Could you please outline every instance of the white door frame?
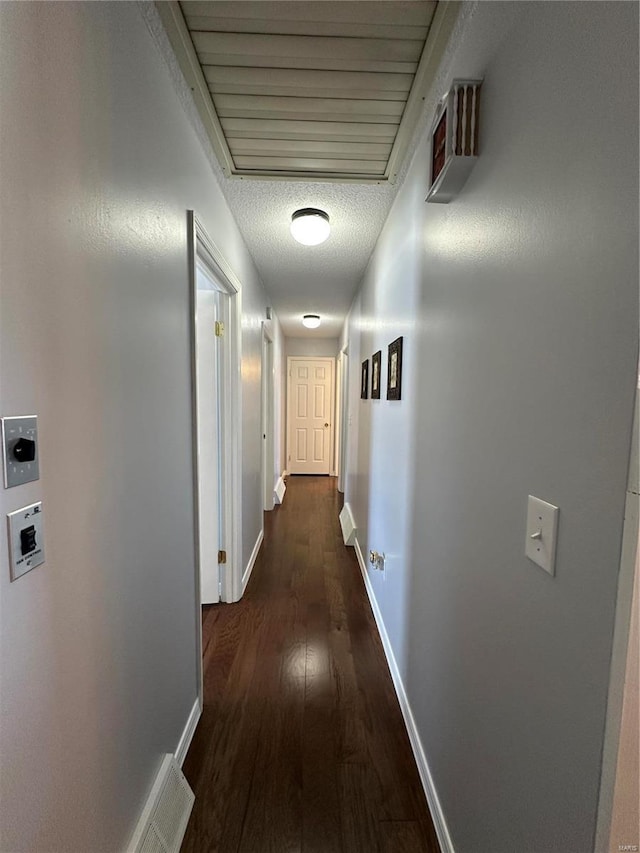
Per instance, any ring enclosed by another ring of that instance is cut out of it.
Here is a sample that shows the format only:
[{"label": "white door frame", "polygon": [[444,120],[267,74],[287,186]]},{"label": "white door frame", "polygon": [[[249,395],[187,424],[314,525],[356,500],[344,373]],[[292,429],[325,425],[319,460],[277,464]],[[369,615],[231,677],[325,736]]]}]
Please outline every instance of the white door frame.
[{"label": "white door frame", "polygon": [[286,417],[286,434],[287,438],[286,457],[287,461],[286,468],[287,472],[290,472],[290,455],[292,444],[290,430],[291,432],[291,361],[317,361],[330,363],[332,392],[330,395],[330,438],[329,451],[330,467],[329,476],[335,476],[334,446],[335,442],[335,363],[336,359],[332,357],[300,356],[287,356],[287,394]]},{"label": "white door frame", "polygon": [[341,387],[342,401],[341,436],[340,449],[340,473],[339,477],[338,488],[341,493],[345,493],[349,459],[349,436],[350,414],[349,382],[350,380],[348,350],[348,344],[340,352],[342,359],[342,389]]},{"label": "white door frame", "polygon": [[221,285],[229,298],[229,327],[225,332],[228,343],[228,356],[223,378],[225,401],[221,427],[224,452],[223,490],[228,499],[225,503],[225,530],[220,533],[228,555],[227,570],[223,574],[221,600],[225,602],[237,601],[241,597],[242,581],[242,526],[240,432],[238,426],[241,422],[241,285],[225,258],[211,239],[194,211],[188,210],[187,215],[190,305],[192,427],[193,500],[194,512],[196,644],[200,707],[203,701],[202,636],[200,566],[198,424],[198,409],[196,371],[197,365],[196,310],[197,298],[197,261],[204,265]]},{"label": "white door frame", "polygon": [[348,362],[348,345],[340,350],[337,360],[337,374],[338,378],[336,392],[337,407],[336,422],[336,468],[338,479],[337,488],[340,493],[344,493],[346,484],[347,462],[347,444],[348,436],[349,404],[348,385],[349,381]]},{"label": "white door frame", "polygon": [[342,351],[340,352],[336,360],[335,381],[335,395],[334,438],[334,472],[338,479],[338,487],[340,486],[341,480],[341,450],[342,428],[343,408],[342,401],[343,365]]},{"label": "white door frame", "polygon": [[636,389],[635,410],[632,432],[632,439],[622,536],[622,545],[618,578],[618,585],[605,728],[595,842],[594,850],[598,853],[609,849],[618,763],[618,756],[625,686],[625,679],[637,562],[640,545],[639,531],[640,525],[640,500],[638,496],[638,448],[640,444],[640,368],[639,364],[639,381]]},{"label": "white door frame", "polygon": [[[274,371],[273,348],[273,332],[271,322],[267,320],[262,322],[262,350],[261,373],[261,435],[262,457],[262,479],[263,511],[272,511],[275,503],[274,496],[275,451],[274,444]],[[264,521],[261,516],[261,529]]]}]

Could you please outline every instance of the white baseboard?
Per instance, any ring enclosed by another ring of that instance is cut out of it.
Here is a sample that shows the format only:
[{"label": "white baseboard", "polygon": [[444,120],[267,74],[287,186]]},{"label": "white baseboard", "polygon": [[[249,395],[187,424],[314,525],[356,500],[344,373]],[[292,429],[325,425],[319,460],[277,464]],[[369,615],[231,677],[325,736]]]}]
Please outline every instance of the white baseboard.
[{"label": "white baseboard", "polygon": [[262,528],[259,533],[251,555],[242,577],[242,595],[244,593],[252,572],[261,546],[264,536],[264,531]]},{"label": "white baseboard", "polygon": [[200,698],[197,698],[193,706],[181,736],[177,747],[175,751],[175,757],[180,767],[182,767],[202,712]]},{"label": "white baseboard", "polygon": [[363,577],[366,590],[377,626],[409,737],[411,745],[442,853],[455,853],[453,845],[443,811],[435,787],[404,686],[378,604],[371,584],[366,565],[359,542],[356,536],[354,546]]}]

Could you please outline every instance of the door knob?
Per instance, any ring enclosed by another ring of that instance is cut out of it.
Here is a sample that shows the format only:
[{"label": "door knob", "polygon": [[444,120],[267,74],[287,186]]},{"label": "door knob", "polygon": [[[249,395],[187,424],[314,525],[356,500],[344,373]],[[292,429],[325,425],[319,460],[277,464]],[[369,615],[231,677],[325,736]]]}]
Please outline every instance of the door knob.
[{"label": "door knob", "polygon": [[324,426],[327,427],[329,426],[329,423],[325,423]]}]

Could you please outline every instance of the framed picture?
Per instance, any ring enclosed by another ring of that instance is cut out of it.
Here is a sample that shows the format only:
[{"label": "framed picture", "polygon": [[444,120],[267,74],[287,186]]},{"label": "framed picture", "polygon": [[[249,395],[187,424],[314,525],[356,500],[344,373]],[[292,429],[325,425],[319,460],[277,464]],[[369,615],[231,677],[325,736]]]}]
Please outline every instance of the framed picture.
[{"label": "framed picture", "polygon": [[399,337],[388,346],[388,352],[387,400],[401,400],[402,355],[403,338]]},{"label": "framed picture", "polygon": [[371,399],[380,399],[381,394],[380,391],[381,363],[381,359],[382,353],[379,351],[372,356],[372,368],[371,391]]},{"label": "framed picture", "polygon": [[368,359],[362,362],[361,375],[361,399],[368,399],[368,377],[369,373],[368,369],[369,365]]}]

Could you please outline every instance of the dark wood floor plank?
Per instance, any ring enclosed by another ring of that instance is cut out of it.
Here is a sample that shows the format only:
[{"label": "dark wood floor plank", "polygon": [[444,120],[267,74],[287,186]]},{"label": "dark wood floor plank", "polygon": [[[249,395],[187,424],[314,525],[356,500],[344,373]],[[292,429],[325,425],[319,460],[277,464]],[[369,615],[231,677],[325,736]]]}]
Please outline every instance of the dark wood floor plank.
[{"label": "dark wood floor plank", "polygon": [[362,764],[345,764],[340,766],[339,779],[339,795],[341,807],[343,850],[349,853],[376,853],[380,850],[379,841],[379,822],[376,816],[376,808],[380,801],[377,778],[369,766]]},{"label": "dark wood floor plank", "polygon": [[439,849],[437,839],[432,824],[425,825],[423,822],[415,821],[400,822],[396,821],[380,822],[380,832],[379,837],[380,853],[438,853]]},{"label": "dark wood floor plank", "polygon": [[307,606],[307,648],[305,686],[303,764],[303,853],[324,853],[329,850],[341,853],[341,819],[338,794],[338,749],[337,745],[335,669],[328,640],[331,615],[327,598],[323,571],[317,568],[308,567],[306,592]]},{"label": "dark wood floor plank", "polygon": [[440,853],[382,648],[354,552],[343,545],[337,516],[342,505],[332,477],[289,477],[284,505],[265,515],[265,539],[244,598],[236,604],[207,606],[203,610],[204,710],[183,769],[197,796],[182,849],[183,853],[390,853]]},{"label": "dark wood floor plank", "polygon": [[[189,762],[185,762],[184,772],[196,792],[196,800],[183,846],[184,853],[195,853],[237,850],[250,794],[260,730],[260,720],[251,702],[239,700],[237,692],[251,679],[250,667],[246,665],[254,649],[245,647],[245,665],[234,682],[233,689],[224,692],[227,697],[226,709],[217,712],[215,708],[205,708],[190,750]],[[193,757],[193,753],[200,756],[199,767]],[[220,761],[220,755],[225,755],[225,761]],[[251,696],[247,686],[246,697]],[[194,763],[197,769],[194,775]]]},{"label": "dark wood floor plank", "polygon": [[339,853],[343,850],[341,840],[341,815],[338,785],[338,769],[333,710],[331,702],[321,695],[314,695],[313,689],[307,691],[304,710],[303,771],[303,853],[324,853],[329,850],[333,853]]},{"label": "dark wood floor plank", "polygon": [[298,852],[301,844],[302,740],[302,725],[305,687],[303,678],[290,675],[287,669],[286,642],[292,630],[296,615],[292,600],[287,596],[276,596],[270,604],[271,618],[263,631],[261,642],[261,664],[254,683],[253,692],[259,707],[261,726],[250,797],[244,821],[239,853],[277,853],[281,851]]}]

